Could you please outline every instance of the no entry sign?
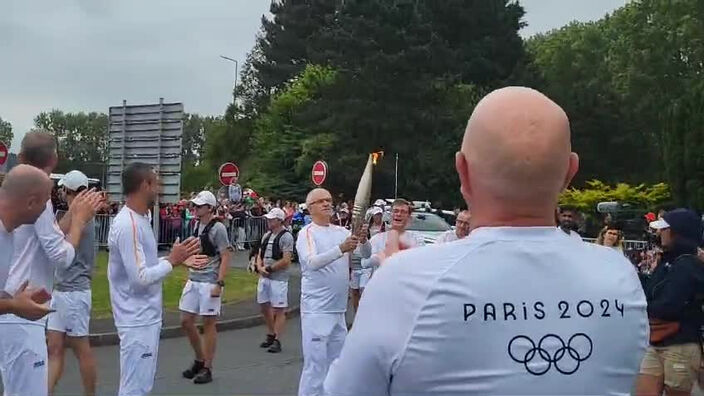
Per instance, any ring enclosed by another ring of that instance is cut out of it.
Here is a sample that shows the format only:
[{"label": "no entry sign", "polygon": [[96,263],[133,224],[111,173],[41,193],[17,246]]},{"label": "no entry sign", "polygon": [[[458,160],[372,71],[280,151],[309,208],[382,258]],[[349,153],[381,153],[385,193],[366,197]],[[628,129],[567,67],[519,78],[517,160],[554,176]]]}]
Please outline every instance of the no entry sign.
[{"label": "no entry sign", "polygon": [[8,150],[7,145],[3,142],[0,141],[0,166],[5,164],[6,160],[7,162],[8,154]]},{"label": "no entry sign", "polygon": [[324,182],[327,176],[328,169],[327,164],[323,161],[318,161],[313,164],[312,170],[312,182],[317,186],[321,186]]},{"label": "no entry sign", "polygon": [[230,185],[233,179],[239,179],[239,169],[234,163],[228,162],[221,165],[218,172],[219,179],[222,184],[226,186]]}]

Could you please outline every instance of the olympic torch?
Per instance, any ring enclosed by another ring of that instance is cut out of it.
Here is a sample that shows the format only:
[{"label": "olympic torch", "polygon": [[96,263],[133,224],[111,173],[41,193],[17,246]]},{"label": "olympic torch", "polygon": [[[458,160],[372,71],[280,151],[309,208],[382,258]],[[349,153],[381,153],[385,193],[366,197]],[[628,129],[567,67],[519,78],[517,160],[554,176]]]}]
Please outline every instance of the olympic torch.
[{"label": "olympic torch", "polygon": [[354,235],[361,229],[364,224],[366,217],[366,212],[368,208],[372,189],[372,174],[374,161],[375,157],[375,153],[369,155],[367,163],[359,183],[356,193],[354,203],[352,210],[352,231]]}]

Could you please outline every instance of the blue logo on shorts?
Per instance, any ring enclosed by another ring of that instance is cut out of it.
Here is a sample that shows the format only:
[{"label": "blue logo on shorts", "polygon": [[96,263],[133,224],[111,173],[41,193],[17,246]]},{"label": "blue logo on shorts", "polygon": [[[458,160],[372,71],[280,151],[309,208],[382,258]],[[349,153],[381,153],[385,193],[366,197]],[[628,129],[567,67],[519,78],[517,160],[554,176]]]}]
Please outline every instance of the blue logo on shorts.
[{"label": "blue logo on shorts", "polygon": [[72,332],[73,331],[72,328],[66,328],[66,332]]},{"label": "blue logo on shorts", "polygon": [[44,367],[43,366],[45,365],[45,361],[43,360],[35,362],[33,366],[34,366],[34,368]]},{"label": "blue logo on shorts", "polygon": [[152,353],[145,353],[143,354],[142,354],[141,358],[143,359],[148,358],[153,356]]}]

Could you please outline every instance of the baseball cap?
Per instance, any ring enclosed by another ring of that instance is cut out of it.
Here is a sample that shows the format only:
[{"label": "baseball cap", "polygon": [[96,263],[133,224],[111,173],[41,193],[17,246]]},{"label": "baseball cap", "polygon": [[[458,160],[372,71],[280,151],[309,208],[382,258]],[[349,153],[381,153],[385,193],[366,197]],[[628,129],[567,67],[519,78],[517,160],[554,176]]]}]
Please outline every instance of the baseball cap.
[{"label": "baseball cap", "polygon": [[278,219],[282,221],[286,219],[286,215],[282,209],[278,208],[272,208],[268,213],[264,215],[265,218],[270,219]]},{"label": "baseball cap", "polygon": [[369,216],[373,216],[377,214],[383,214],[383,209],[382,209],[379,207],[375,206],[371,208],[368,210]]},{"label": "baseball cap", "polygon": [[679,208],[665,213],[662,218],[650,223],[650,227],[657,230],[660,230],[669,228],[677,235],[681,237],[697,243],[701,242],[702,236],[702,225],[701,218],[692,210],[681,208]]},{"label": "baseball cap", "polygon": [[374,206],[380,207],[384,207],[385,205],[385,201],[382,199],[378,199],[374,202]]},{"label": "baseball cap", "polygon": [[217,207],[217,201],[213,193],[207,191],[201,191],[195,198],[190,201],[197,206],[205,205],[209,205],[212,207]]},{"label": "baseball cap", "polygon": [[74,191],[78,191],[79,188],[83,187],[87,188],[89,186],[89,182],[87,176],[81,172],[77,170],[72,170],[64,175],[59,181],[57,186],[64,187],[69,190]]}]

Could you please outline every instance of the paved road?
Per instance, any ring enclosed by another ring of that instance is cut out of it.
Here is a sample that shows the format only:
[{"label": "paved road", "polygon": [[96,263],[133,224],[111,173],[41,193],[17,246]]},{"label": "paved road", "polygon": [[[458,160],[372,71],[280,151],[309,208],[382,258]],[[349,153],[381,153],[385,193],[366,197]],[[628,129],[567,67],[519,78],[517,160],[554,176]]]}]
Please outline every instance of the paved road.
[{"label": "paved road", "polygon": [[[193,360],[192,352],[185,338],[178,338],[162,340],[160,345],[158,370],[153,395],[296,395],[302,360],[300,346],[300,323],[297,317],[288,323],[286,332],[283,337],[283,352],[279,354],[270,354],[257,346],[266,335],[263,327],[224,332],[220,334],[214,373],[214,382],[204,385],[196,385],[181,377],[181,373]],[[119,358],[117,345],[95,348],[98,365],[98,395],[116,395],[119,383]],[[56,396],[80,395],[82,390],[77,363],[71,352],[67,354],[65,373],[57,389]]]}]

